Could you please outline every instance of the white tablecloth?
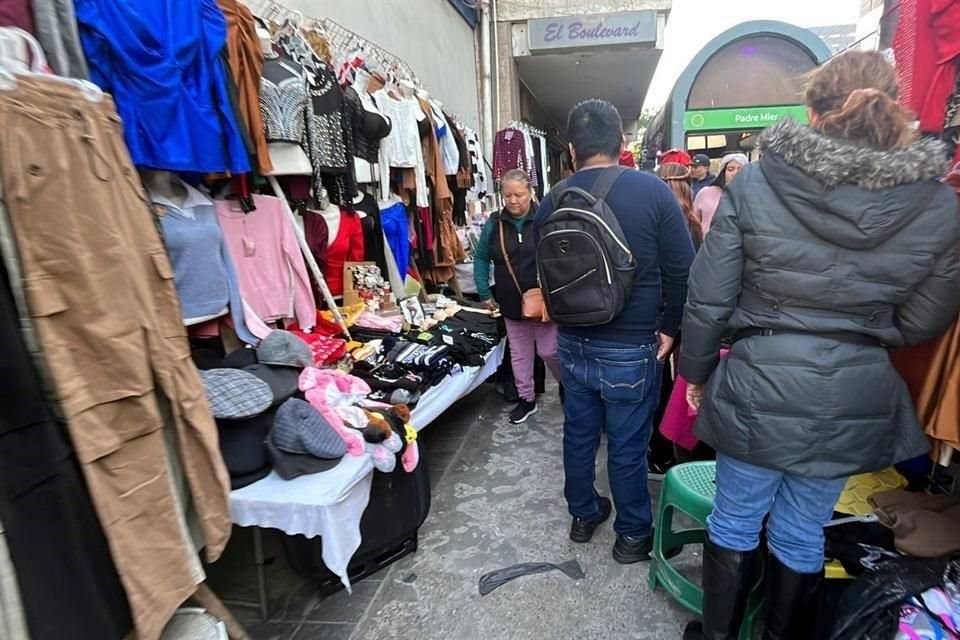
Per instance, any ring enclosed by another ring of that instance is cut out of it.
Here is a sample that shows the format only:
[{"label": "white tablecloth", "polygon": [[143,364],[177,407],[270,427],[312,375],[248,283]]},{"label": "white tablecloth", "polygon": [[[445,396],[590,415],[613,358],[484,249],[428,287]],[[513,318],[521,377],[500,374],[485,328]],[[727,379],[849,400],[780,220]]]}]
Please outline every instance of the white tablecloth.
[{"label": "white tablecloth", "polygon": [[[361,543],[360,521],[369,501],[373,468],[371,456],[366,454],[361,456],[346,456],[333,470],[285,481],[274,472],[262,480],[231,493],[230,500],[232,521],[239,526],[253,526],[278,529],[289,535],[301,534],[309,538],[319,536],[323,538],[322,558],[325,564],[349,588],[347,570],[349,562]],[[485,364],[481,367],[467,368],[446,378],[443,382],[424,393],[412,414],[411,422],[419,431],[431,423],[453,404],[476,389],[500,367],[505,347],[502,343],[487,355]]]}]

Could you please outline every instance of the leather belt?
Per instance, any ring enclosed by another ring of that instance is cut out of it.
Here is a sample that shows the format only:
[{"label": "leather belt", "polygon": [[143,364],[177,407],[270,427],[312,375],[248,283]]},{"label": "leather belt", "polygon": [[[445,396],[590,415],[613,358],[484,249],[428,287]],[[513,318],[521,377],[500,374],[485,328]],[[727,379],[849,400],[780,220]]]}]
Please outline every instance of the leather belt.
[{"label": "leather belt", "polygon": [[761,328],[747,328],[737,332],[734,338],[735,342],[751,337],[762,336],[801,335],[810,336],[833,340],[844,343],[865,346],[884,346],[878,338],[864,334],[845,331],[823,332],[810,332],[799,330],[780,330]]}]

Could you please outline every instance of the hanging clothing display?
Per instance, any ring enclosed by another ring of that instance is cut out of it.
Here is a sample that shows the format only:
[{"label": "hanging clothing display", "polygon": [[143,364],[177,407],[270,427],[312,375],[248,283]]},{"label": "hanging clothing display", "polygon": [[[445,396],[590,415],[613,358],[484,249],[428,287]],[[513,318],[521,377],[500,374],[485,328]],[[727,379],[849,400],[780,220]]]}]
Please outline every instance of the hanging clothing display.
[{"label": "hanging clothing display", "polygon": [[326,256],[327,260],[327,267],[324,276],[331,293],[336,296],[342,295],[344,286],[344,266],[346,262],[359,262],[364,260],[364,237],[362,225],[359,215],[341,208],[340,213],[340,223],[335,236],[329,242]]},{"label": "hanging clothing display", "polygon": [[250,163],[227,91],[226,70],[220,55],[227,43],[227,22],[214,0],[156,0],[146,3],[131,3],[124,0],[75,0],[81,38],[90,67],[91,79],[114,97],[123,123],[126,142],[134,164],[165,170],[204,173],[242,173],[250,170]]},{"label": "hanging clothing display", "polygon": [[216,0],[227,21],[227,54],[230,72],[237,89],[239,115],[251,140],[256,160],[256,170],[265,176],[273,170],[264,130],[264,125],[260,109],[260,86],[264,61],[263,52],[256,31],[256,22],[248,7],[237,0]]},{"label": "hanging clothing display", "polygon": [[374,197],[368,193],[364,193],[360,201],[353,204],[356,211],[361,212],[366,215],[361,219],[364,241],[364,260],[376,263],[382,274],[387,275],[387,267],[385,251],[385,240],[380,210]]},{"label": "hanging clothing display", "polygon": [[429,206],[429,195],[426,183],[425,164],[420,142],[418,114],[424,115],[418,103],[412,99],[395,99],[383,91],[379,91],[375,96],[377,103],[392,123],[391,133],[383,140],[381,164],[381,190],[383,194],[391,193],[389,181],[389,167],[413,168],[416,184],[416,198],[418,206]]},{"label": "hanging clothing display", "polygon": [[329,230],[326,221],[320,212],[308,209],[303,216],[304,233],[307,244],[321,272],[327,280],[328,266]]},{"label": "hanging clothing display", "polygon": [[409,261],[411,245],[409,239],[409,224],[406,206],[401,202],[392,202],[390,203],[381,203],[381,219],[385,236],[388,244],[396,262],[401,278],[405,278],[409,269]]},{"label": "hanging clothing display", "polygon": [[919,420],[928,436],[945,443],[956,450],[960,450],[960,319],[945,335],[933,341],[914,347],[907,347],[893,352],[890,357],[910,388]]},{"label": "hanging clothing display", "polygon": [[372,96],[362,97],[354,87],[347,87],[344,91],[345,110],[349,115],[353,130],[354,146],[354,155],[370,163],[375,163],[379,161],[380,144],[383,139],[390,134],[392,126],[389,120],[375,108],[375,102]]},{"label": "hanging clothing display", "polygon": [[539,175],[539,165],[532,136],[527,131],[521,131],[524,141],[527,164],[528,169],[527,171],[530,178],[531,186],[536,192],[540,192],[538,188],[540,184]]},{"label": "hanging clothing display", "polygon": [[458,171],[460,167],[460,154],[454,137],[452,128],[446,118],[443,112],[437,107],[435,103],[429,103],[432,110],[432,117],[435,123],[435,129],[437,137],[440,143],[440,148],[446,175],[455,175]]},{"label": "hanging clothing display", "polygon": [[220,223],[238,275],[241,295],[261,319],[266,322],[295,318],[303,329],[308,331],[315,324],[316,304],[304,261],[293,228],[283,209],[284,203],[277,198],[257,195],[252,197],[256,209],[245,213],[237,201],[216,201],[216,208]]},{"label": "hanging clothing display", "polygon": [[448,179],[448,185],[453,195],[453,205],[451,213],[451,218],[456,226],[463,227],[467,225],[466,217],[467,195],[468,189],[459,185],[457,177],[451,175]]},{"label": "hanging clothing display", "polygon": [[313,175],[313,170],[309,156],[312,122],[312,104],[308,97],[306,81],[302,68],[290,59],[278,56],[265,59],[259,94],[259,104],[272,167],[271,175]]},{"label": "hanging clothing display", "polygon": [[313,171],[313,193],[318,194],[325,188],[333,201],[342,204],[357,194],[351,166],[353,141],[351,133],[345,125],[343,95],[335,74],[327,61],[321,58],[299,30],[282,35],[278,43],[284,52],[305,70],[310,107],[307,116],[309,124],[307,133],[309,137],[308,151]]},{"label": "hanging clothing display", "polygon": [[473,174],[472,186],[469,191],[468,196],[468,200],[475,201],[482,200],[486,198],[489,189],[487,169],[482,147],[478,134],[473,129],[465,128],[464,133],[467,144],[467,148],[470,156]]},{"label": "hanging clothing display", "polygon": [[[898,4],[899,16],[893,45],[900,82],[900,99],[903,105],[918,116],[920,131],[939,135],[944,131],[948,106],[951,95],[955,90],[960,60],[960,3],[947,0],[904,0]],[[955,158],[960,161],[960,150]]]},{"label": "hanging clothing display", "polygon": [[329,67],[324,66],[308,77],[308,85],[312,103],[311,151],[314,168],[317,173],[345,173],[348,167],[348,153],[344,138],[345,128],[342,119],[343,95],[335,77]]},{"label": "hanging clothing display", "polygon": [[512,128],[499,131],[496,135],[494,145],[494,155],[493,176],[498,182],[506,172],[515,169],[521,169],[530,174],[531,167],[527,150],[526,136],[520,130]]},{"label": "hanging clothing display", "polygon": [[212,318],[220,315],[223,309],[229,309],[237,336],[247,344],[256,345],[260,340],[247,329],[244,315],[243,302],[234,265],[219,224],[213,201],[189,185],[182,184],[188,196],[179,205],[158,194],[150,194],[154,205],[159,210],[164,242],[174,270],[174,281],[180,301],[184,320],[195,318]]},{"label": "hanging clothing display", "polygon": [[216,432],[190,352],[173,281],[174,273],[121,136],[118,116],[109,99],[91,103],[80,89],[51,80],[19,77],[16,89],[0,92],[0,145],[12,153],[0,155],[0,171],[19,257],[26,302],[59,404],[128,599],[139,638],[154,640],[175,609],[194,592],[204,575],[190,544],[186,544],[166,450],[165,434],[173,434],[193,506],[198,514],[207,561],[216,561],[229,538],[228,478],[219,451]]},{"label": "hanging clothing display", "polygon": [[[229,540],[236,501],[276,469],[264,444],[276,417],[270,412],[295,393],[303,368],[324,367],[333,381],[351,367],[395,388],[341,395],[343,414],[369,430],[352,434],[377,469],[413,473],[418,463],[413,410],[423,393],[459,367],[496,368],[500,338],[491,318],[455,318],[461,310],[448,307],[432,335],[424,326],[404,335],[400,315],[376,315],[404,292],[407,272],[421,266],[424,284],[450,280],[454,263],[464,257],[453,218],[465,222],[467,191],[477,186],[474,154],[483,170],[479,138],[474,153],[459,118],[428,97],[407,65],[366,42],[345,58],[339,32],[321,19],[305,21],[276,4],[264,21],[242,0],[13,0],[0,4],[0,19],[26,26],[43,44],[7,28],[0,62],[7,70],[0,94],[0,364],[7,384],[0,392],[0,640],[87,638],[160,640],[174,616],[206,581],[204,564],[217,562]],[[343,294],[345,264],[370,261],[380,267],[351,269],[347,275],[362,302],[344,313],[357,331],[351,335],[330,294]],[[358,187],[359,161],[367,181],[379,180],[386,202]],[[370,417],[361,410],[372,400],[399,405]],[[338,76],[355,84],[341,86],[331,61],[353,60]],[[263,408],[244,425],[237,422],[253,404]],[[29,72],[17,58],[23,50],[31,53]],[[329,474],[333,491],[345,474]],[[383,434],[390,443],[360,442]],[[51,77],[51,71],[88,81]],[[318,312],[318,294],[330,306]],[[292,206],[304,216],[302,232]],[[436,310],[427,304],[424,323]]]},{"label": "hanging clothing display", "polygon": [[[123,638],[133,628],[126,597],[71,445],[46,400],[32,361],[20,337],[20,322],[4,267],[0,266],[0,367],[5,383],[0,390],[0,518],[5,553],[17,564],[16,587],[30,635],[19,635],[0,621],[0,636],[35,640],[67,638]],[[17,611],[3,599],[0,618],[6,619]],[[52,615],[48,604],[56,602],[56,615]],[[6,593],[7,586],[0,586],[0,592]],[[9,637],[3,631],[14,632]]]},{"label": "hanging clothing display", "polygon": [[537,138],[539,146],[540,168],[540,179],[541,192],[545,194],[549,193],[551,187],[549,177],[549,165],[546,138],[542,136],[538,136]]},{"label": "hanging clothing display", "polygon": [[37,38],[45,52],[50,68],[58,75],[75,78],[87,79],[89,75],[87,62],[82,49],[73,0],[31,0]]}]

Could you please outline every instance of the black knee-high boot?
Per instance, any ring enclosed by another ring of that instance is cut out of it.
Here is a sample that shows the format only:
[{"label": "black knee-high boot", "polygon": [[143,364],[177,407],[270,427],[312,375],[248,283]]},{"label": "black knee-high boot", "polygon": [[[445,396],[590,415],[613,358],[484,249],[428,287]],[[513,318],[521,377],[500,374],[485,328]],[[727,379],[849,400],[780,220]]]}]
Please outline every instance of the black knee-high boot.
[{"label": "black knee-high boot", "polygon": [[755,580],[757,551],[739,552],[724,548],[707,541],[704,545],[703,580],[703,622],[693,622],[685,629],[684,640],[736,640],[745,610],[748,597]]},{"label": "black knee-high boot", "polygon": [[804,574],[795,572],[784,565],[772,553],[768,553],[765,574],[765,583],[764,640],[805,640],[808,636],[803,630],[809,622],[806,618],[812,611],[812,606],[823,578],[823,572]]}]

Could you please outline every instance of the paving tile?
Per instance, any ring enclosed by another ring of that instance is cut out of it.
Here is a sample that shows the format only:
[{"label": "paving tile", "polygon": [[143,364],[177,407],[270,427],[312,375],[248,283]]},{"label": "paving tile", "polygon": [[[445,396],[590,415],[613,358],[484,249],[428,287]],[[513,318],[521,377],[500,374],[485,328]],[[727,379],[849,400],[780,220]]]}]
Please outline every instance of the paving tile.
[{"label": "paving tile", "polygon": [[295,632],[298,627],[298,623],[284,622],[256,622],[258,623],[244,624],[244,628],[252,640],[289,640]]},{"label": "paving tile", "polygon": [[331,596],[315,602],[312,608],[305,613],[305,620],[309,622],[344,623],[356,624],[361,620],[381,584],[364,580],[353,585],[353,594],[342,591]]},{"label": "paving tile", "polygon": [[303,623],[288,640],[349,640],[356,625],[348,624],[314,623]]}]

